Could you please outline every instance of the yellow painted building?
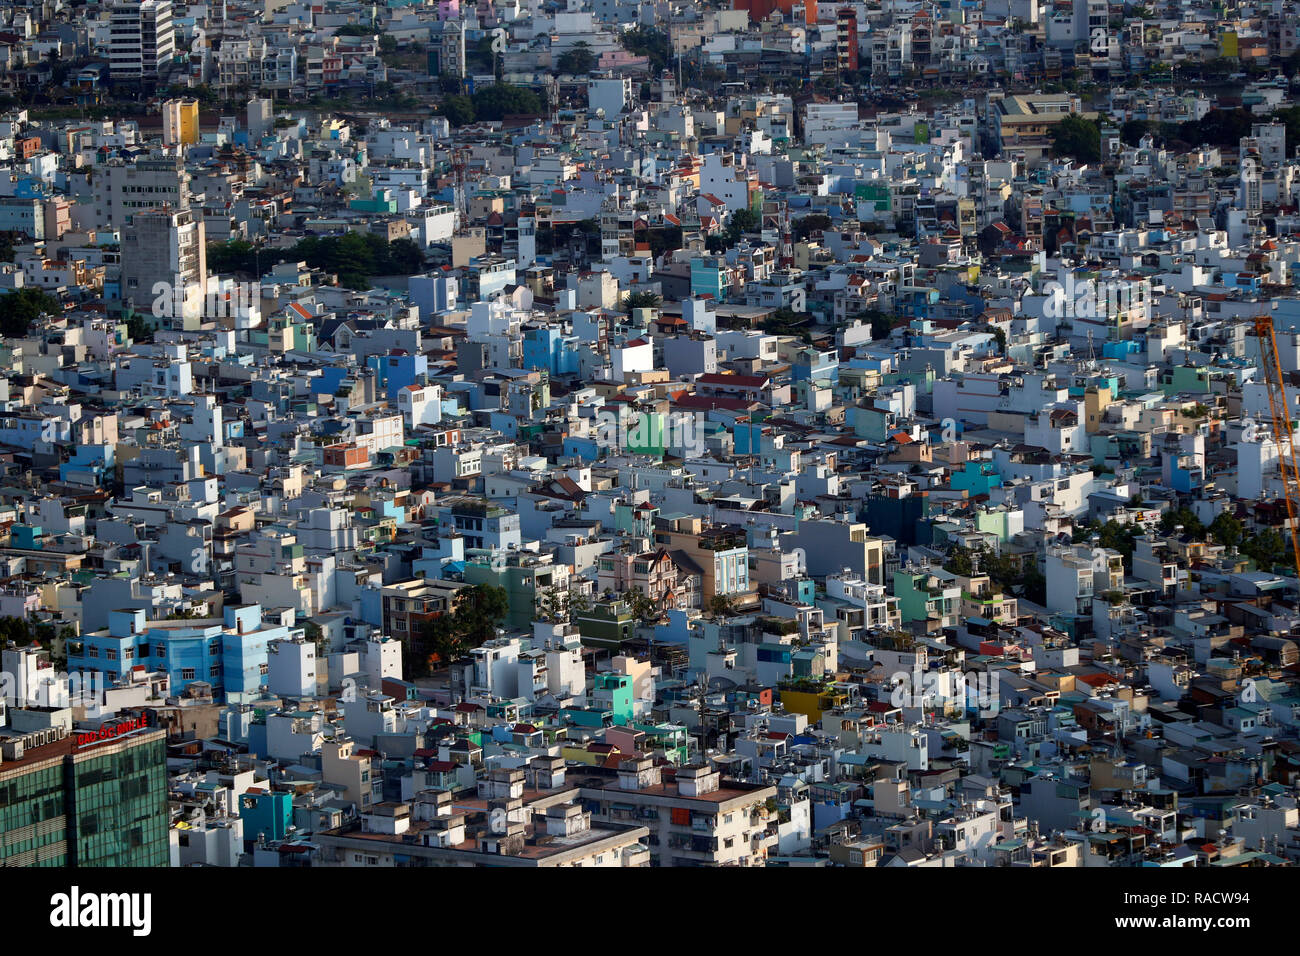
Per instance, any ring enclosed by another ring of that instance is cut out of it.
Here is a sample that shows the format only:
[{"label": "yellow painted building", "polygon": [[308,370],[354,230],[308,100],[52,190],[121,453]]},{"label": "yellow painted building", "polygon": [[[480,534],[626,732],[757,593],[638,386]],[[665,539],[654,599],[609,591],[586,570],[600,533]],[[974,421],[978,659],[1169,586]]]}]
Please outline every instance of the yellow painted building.
[{"label": "yellow painted building", "polygon": [[823,712],[847,705],[847,695],[830,687],[818,687],[811,682],[801,681],[796,684],[779,687],[781,704],[788,712],[806,714],[810,724],[820,723]]},{"label": "yellow painted building", "polygon": [[1109,386],[1088,386],[1085,391],[1085,427],[1088,434],[1099,432],[1106,408],[1116,399]]},{"label": "yellow painted building", "polygon": [[169,145],[196,145],[199,140],[199,101],[195,99],[175,99],[164,102],[163,106],[164,144]]}]

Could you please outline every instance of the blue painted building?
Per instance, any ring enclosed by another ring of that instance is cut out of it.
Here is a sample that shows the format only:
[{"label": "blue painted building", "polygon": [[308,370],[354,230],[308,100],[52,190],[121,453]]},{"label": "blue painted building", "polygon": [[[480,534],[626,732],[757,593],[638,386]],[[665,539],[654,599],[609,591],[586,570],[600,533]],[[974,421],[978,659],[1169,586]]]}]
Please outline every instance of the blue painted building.
[{"label": "blue painted building", "polygon": [[964,491],[973,496],[989,494],[992,488],[1000,487],[1003,479],[991,463],[967,461],[962,470],[953,473],[950,484],[953,491]]},{"label": "blue painted building", "polygon": [[244,838],[246,847],[256,843],[259,837],[264,835],[268,841],[285,839],[292,821],[292,795],[284,792],[249,792],[241,794],[239,814],[244,823]]},{"label": "blue painted building", "polygon": [[396,355],[372,355],[367,358],[367,365],[376,371],[378,383],[385,388],[388,400],[395,404],[400,391],[407,386],[427,384],[428,364],[427,357],[422,355],[398,354]]},{"label": "blue painted building", "polygon": [[270,641],[292,637],[289,626],[263,627],[261,606],[251,605],[225,608],[223,622],[175,620],[147,621],[145,608],[109,611],[107,629],[85,634],[79,641],[69,642],[68,657],[69,670],[99,671],[111,679],[123,678],[137,665],[167,673],[174,694],[182,691],[197,680],[211,684],[215,698],[239,701],[254,698],[266,683],[267,646]]},{"label": "blue painted building", "polygon": [[570,341],[558,329],[548,328],[529,329],[524,335],[523,348],[523,368],[534,370],[545,370],[553,376],[579,373],[579,358]]},{"label": "blue painted building", "polygon": [[839,364],[837,351],[822,351],[812,348],[803,348],[796,353],[791,368],[792,381],[828,381],[832,383],[838,382]]}]

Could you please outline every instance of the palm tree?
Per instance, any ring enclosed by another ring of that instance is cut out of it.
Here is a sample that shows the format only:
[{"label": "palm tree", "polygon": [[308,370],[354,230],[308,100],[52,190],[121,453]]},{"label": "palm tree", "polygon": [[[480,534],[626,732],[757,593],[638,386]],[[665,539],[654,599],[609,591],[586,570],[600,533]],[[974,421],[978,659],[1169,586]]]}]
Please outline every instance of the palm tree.
[{"label": "palm tree", "polygon": [[662,301],[660,296],[651,292],[635,292],[624,295],[623,304],[623,310],[629,313],[639,308],[657,309]]}]

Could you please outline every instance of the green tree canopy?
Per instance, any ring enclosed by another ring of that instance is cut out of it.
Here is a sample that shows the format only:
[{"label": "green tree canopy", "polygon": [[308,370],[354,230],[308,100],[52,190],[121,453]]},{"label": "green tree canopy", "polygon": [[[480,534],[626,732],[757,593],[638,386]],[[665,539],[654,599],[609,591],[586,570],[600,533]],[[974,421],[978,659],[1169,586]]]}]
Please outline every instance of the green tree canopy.
[{"label": "green tree canopy", "polygon": [[424,270],[424,254],[413,240],[404,238],[389,242],[378,235],[350,232],[342,236],[306,237],[287,250],[262,250],[260,258],[254,245],[242,240],[210,244],[207,248],[208,270],[214,274],[231,273],[256,274],[259,268],[265,268],[279,261],[306,261],[310,267],[338,274],[340,286],[356,289],[368,289],[371,277],[386,275],[412,275]]},{"label": "green tree canopy", "polygon": [[1244,524],[1229,512],[1225,510],[1219,513],[1209,526],[1209,534],[1220,544],[1232,550],[1237,550],[1244,538]]},{"label": "green tree canopy", "polygon": [[1158,133],[1160,128],[1159,123],[1148,120],[1129,119],[1123,123],[1120,130],[1121,140],[1130,147],[1138,147],[1143,136]]},{"label": "green tree canopy", "polygon": [[460,94],[453,94],[444,98],[441,105],[441,111],[453,128],[472,124],[476,119],[474,102],[471,97]]},{"label": "green tree canopy", "polygon": [[1287,547],[1282,535],[1277,529],[1267,528],[1244,540],[1240,548],[1241,552],[1256,561],[1258,567],[1262,570],[1270,569],[1287,558]]},{"label": "green tree canopy", "polygon": [[587,43],[581,41],[572,48],[559,56],[556,61],[556,68],[559,73],[565,75],[586,75],[594,69],[597,63],[597,58]]},{"label": "green tree canopy", "polygon": [[1252,124],[1261,119],[1243,107],[1233,109],[1211,109],[1202,119],[1186,121],[1179,126],[1179,138],[1193,145],[1207,144],[1224,147],[1236,147],[1241,137],[1250,135]]},{"label": "green tree canopy", "polygon": [[512,115],[541,115],[544,111],[544,106],[540,97],[531,90],[510,84],[498,83],[476,91],[472,97],[474,113],[477,120],[498,121]]},{"label": "green tree canopy", "polygon": [[21,289],[0,294],[0,337],[21,337],[26,335],[30,327],[42,314],[59,315],[62,311],[59,300],[35,287]]},{"label": "green tree canopy", "polygon": [[627,51],[635,55],[649,57],[651,76],[656,76],[669,66],[670,49],[667,35],[660,30],[646,27],[639,27],[623,33],[620,39],[623,46]]},{"label": "green tree canopy", "polygon": [[1099,161],[1101,148],[1100,127],[1097,122],[1075,114],[1066,116],[1052,127],[1053,154],[1062,157],[1071,157],[1081,163],[1094,163]]},{"label": "green tree canopy", "polygon": [[812,213],[799,218],[793,224],[793,236],[796,241],[803,241],[814,232],[822,232],[831,228],[832,220],[830,216],[820,213]]},{"label": "green tree canopy", "polygon": [[654,309],[659,307],[662,301],[660,296],[651,292],[634,292],[625,295],[622,302],[623,310],[629,314],[634,310],[640,308]]},{"label": "green tree canopy", "polygon": [[1193,511],[1184,506],[1164,512],[1158,525],[1158,529],[1162,534],[1169,535],[1174,534],[1177,527],[1182,525],[1184,535],[1188,535],[1195,539],[1203,539],[1205,535],[1205,526]]},{"label": "green tree canopy", "polygon": [[486,584],[477,584],[457,591],[456,621],[466,640],[473,647],[479,646],[494,636],[496,627],[509,613],[508,594],[504,588]]},{"label": "green tree canopy", "polygon": [[451,609],[427,621],[408,647],[408,669],[412,676],[425,676],[433,663],[450,663],[494,637],[497,626],[509,613],[508,594],[504,588],[486,584],[478,584],[462,588],[456,592]]}]

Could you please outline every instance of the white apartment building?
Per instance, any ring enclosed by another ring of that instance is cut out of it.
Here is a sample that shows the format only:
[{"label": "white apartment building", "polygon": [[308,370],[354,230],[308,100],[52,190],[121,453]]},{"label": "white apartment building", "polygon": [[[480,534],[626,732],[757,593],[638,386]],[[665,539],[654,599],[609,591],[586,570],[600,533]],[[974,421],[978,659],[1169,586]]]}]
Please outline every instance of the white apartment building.
[{"label": "white apartment building", "polygon": [[157,77],[172,60],[176,52],[172,5],[171,0],[144,0],[138,3],[120,3],[111,12],[109,60],[111,77],[115,80],[125,80]]}]

